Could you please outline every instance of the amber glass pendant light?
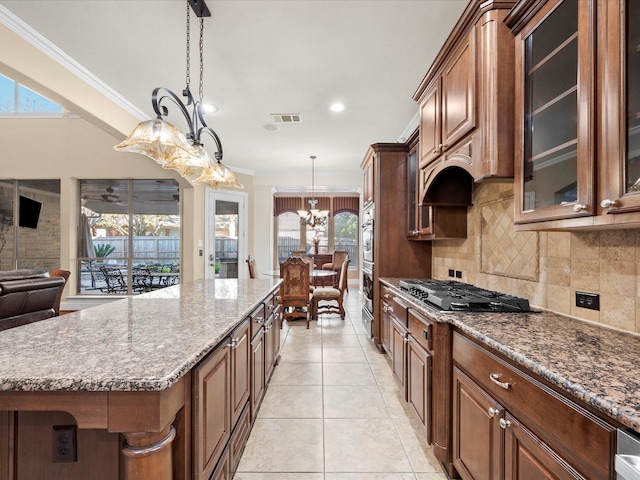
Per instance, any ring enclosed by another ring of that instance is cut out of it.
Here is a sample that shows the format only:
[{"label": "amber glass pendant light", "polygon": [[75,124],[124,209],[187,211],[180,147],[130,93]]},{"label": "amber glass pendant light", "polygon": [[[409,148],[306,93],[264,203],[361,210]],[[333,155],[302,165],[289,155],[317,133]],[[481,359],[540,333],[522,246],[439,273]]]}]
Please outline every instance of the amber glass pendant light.
[{"label": "amber glass pendant light", "polygon": [[[150,157],[164,168],[173,169],[194,184],[206,184],[213,188],[228,187],[243,188],[231,170],[222,164],[223,151],[219,137],[205,122],[202,111],[203,85],[203,42],[204,24],[203,17],[211,15],[203,0],[187,0],[186,86],[182,93],[186,100],[186,104],[172,91],[163,87],[156,87],[152,94],[152,105],[157,116],[154,120],[141,121],[123,142],[113,147],[119,151],[138,153]],[[196,14],[200,19],[200,40],[199,44],[200,66],[199,99],[195,100],[190,89],[190,4]],[[162,118],[168,116],[168,108],[164,103],[169,100],[178,107],[186,120],[190,131],[186,134]],[[202,133],[208,133],[214,140],[216,148],[214,161],[201,142]],[[187,107],[191,107],[191,113]]]}]

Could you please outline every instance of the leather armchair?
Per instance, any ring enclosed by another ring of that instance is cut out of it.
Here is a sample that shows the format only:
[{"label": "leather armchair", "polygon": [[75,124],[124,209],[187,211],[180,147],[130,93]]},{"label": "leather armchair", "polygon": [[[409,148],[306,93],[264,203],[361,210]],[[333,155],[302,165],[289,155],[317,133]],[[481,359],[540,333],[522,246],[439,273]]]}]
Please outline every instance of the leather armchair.
[{"label": "leather armchair", "polygon": [[50,277],[47,272],[28,270],[16,270],[0,272],[0,330],[3,330],[49,318],[55,316],[55,305],[58,294],[64,287],[66,280],[62,277]]}]

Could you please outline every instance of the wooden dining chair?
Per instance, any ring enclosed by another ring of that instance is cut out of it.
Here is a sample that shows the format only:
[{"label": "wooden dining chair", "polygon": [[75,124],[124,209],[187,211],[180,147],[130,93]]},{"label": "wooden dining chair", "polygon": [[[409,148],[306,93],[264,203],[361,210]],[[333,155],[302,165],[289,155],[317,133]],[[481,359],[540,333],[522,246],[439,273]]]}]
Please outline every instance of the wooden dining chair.
[{"label": "wooden dining chair", "polygon": [[249,255],[247,259],[246,258],[246,262],[248,266],[249,273],[249,277],[250,279],[254,279],[258,278],[256,261],[253,255]]},{"label": "wooden dining chair", "polygon": [[[322,264],[322,270],[333,270],[337,272],[337,275],[333,277],[333,287],[336,288],[339,282],[339,273],[342,265],[344,261],[349,260],[349,252],[345,250],[334,250],[332,262]],[[347,281],[346,291],[348,292],[348,283]]]},{"label": "wooden dining chair", "polygon": [[309,324],[311,313],[311,297],[309,281],[310,281],[310,265],[299,257],[290,257],[284,262],[280,263],[280,276],[283,280],[281,287],[281,303],[283,310],[283,319],[305,318],[307,323],[307,329],[309,328]]},{"label": "wooden dining chair", "polygon": [[61,269],[57,269],[50,272],[50,277],[61,277],[65,279],[65,283],[59,287],[55,300],[54,304],[55,316],[60,316],[60,308],[61,298],[63,293],[64,287],[69,277],[71,272],[67,270]]},{"label": "wooden dining chair", "polygon": [[343,321],[345,317],[345,311],[343,303],[343,299],[348,277],[348,270],[349,260],[347,259],[341,265],[338,288],[328,287],[330,288],[316,288],[313,293],[311,302],[312,314],[312,319],[317,320],[318,314],[328,314],[332,313],[339,314]]}]

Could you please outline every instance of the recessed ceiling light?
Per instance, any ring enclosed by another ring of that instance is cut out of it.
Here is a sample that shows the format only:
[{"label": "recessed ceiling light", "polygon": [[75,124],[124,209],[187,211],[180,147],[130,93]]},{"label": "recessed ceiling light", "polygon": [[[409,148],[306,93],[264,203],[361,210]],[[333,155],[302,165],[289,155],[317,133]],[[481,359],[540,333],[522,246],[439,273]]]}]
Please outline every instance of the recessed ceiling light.
[{"label": "recessed ceiling light", "polygon": [[218,111],[218,107],[215,105],[211,104],[207,104],[203,103],[202,106],[203,111],[205,114],[210,113],[214,113]]},{"label": "recessed ceiling light", "polygon": [[264,124],[263,127],[265,130],[270,131],[274,131],[278,130],[278,126],[274,124]]},{"label": "recessed ceiling light", "polygon": [[344,111],[345,108],[344,104],[343,104],[339,102],[335,102],[330,106],[330,110],[334,112],[340,112]]}]

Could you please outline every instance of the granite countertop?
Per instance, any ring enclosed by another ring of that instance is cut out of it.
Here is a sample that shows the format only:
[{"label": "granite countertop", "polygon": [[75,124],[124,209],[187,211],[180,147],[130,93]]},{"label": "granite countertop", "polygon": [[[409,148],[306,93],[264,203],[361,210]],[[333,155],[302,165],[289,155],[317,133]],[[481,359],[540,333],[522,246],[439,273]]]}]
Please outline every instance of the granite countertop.
[{"label": "granite countertop", "polygon": [[464,333],[496,351],[592,407],[635,431],[640,433],[640,335],[624,332],[550,312],[528,313],[455,313],[433,310],[400,291],[399,279],[383,278],[384,283],[399,290],[401,297],[435,321],[450,323]]},{"label": "granite countertop", "polygon": [[281,282],[279,278],[248,280],[222,279],[189,282],[60,316],[0,332],[0,391],[126,391],[163,390],[169,388],[209,352]]}]

